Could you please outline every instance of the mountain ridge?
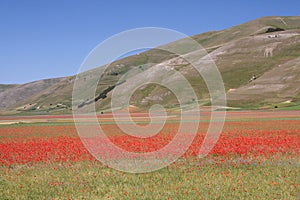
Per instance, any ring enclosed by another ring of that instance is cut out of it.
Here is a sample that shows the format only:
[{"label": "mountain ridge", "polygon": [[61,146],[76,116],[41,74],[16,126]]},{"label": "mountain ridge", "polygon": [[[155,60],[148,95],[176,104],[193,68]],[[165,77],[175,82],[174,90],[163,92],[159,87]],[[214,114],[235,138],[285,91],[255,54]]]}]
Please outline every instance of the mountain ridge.
[{"label": "mountain ridge", "polygon": [[[220,31],[212,31],[192,36],[190,36],[203,46],[215,62],[222,75],[227,95],[228,105],[232,107],[253,108],[273,108],[278,105],[283,107],[297,105],[300,100],[300,93],[298,83],[300,71],[300,25],[300,16],[283,17],[274,16],[261,18]],[[0,110],[12,113],[55,114],[71,112],[71,97],[75,76],[43,80],[25,84],[13,85],[0,84]],[[179,58],[171,53],[156,49],[148,51],[121,59],[110,64],[99,82],[96,95],[116,84],[123,75],[130,71],[138,74],[145,70],[152,70],[154,65],[148,63],[165,63],[172,66],[178,71],[184,74],[195,90],[200,101],[204,105],[210,105],[209,95],[202,79],[195,76],[195,72],[189,65],[182,64]],[[176,103],[172,96],[162,96],[167,93],[165,88],[151,85],[136,91],[131,100],[131,104],[139,108],[144,109],[155,103],[161,103],[167,107],[172,108]],[[111,95],[109,91],[105,98],[96,103],[98,111],[109,109]],[[86,74],[85,80],[97,78],[96,73]],[[185,46],[176,41],[171,45],[179,45]],[[277,87],[270,89],[270,85],[282,85]],[[131,75],[125,80],[130,81]],[[173,64],[167,62],[173,59]],[[249,81],[255,75],[255,80]],[[90,99],[94,97],[86,97]]]}]

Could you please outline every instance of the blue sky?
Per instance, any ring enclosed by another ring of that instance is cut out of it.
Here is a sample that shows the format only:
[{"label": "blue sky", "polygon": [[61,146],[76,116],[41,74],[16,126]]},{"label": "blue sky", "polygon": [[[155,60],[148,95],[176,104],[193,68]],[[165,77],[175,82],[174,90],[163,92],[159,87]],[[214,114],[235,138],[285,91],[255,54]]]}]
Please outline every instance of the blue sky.
[{"label": "blue sky", "polygon": [[212,30],[220,30],[264,16],[291,16],[300,14],[300,0],[282,1],[259,0],[245,1],[241,0],[231,1],[179,1],[175,0],[171,1],[155,0],[148,1],[138,0],[118,1],[114,0],[84,1],[74,0],[30,1],[0,0],[0,58],[1,64],[0,83],[24,83],[45,78],[58,77],[76,74],[82,62],[89,52],[99,43],[111,36],[125,30],[141,27],[161,27],[173,29],[188,35],[192,35]]}]

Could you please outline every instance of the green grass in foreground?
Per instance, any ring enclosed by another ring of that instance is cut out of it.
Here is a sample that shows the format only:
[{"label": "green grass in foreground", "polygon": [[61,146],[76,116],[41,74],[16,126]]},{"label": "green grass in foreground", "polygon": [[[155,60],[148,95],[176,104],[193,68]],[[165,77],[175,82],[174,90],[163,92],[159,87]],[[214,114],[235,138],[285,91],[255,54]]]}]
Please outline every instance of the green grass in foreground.
[{"label": "green grass in foreground", "polygon": [[298,166],[289,162],[257,165],[253,164],[230,164],[222,163],[217,165],[208,162],[200,166],[197,161],[184,162],[181,159],[181,163],[179,162],[161,170],[152,173],[142,174],[130,174],[116,171],[112,169],[104,167],[98,162],[89,162],[69,163],[38,164],[21,166],[17,165],[13,167],[0,167],[1,172],[0,181],[0,193],[1,199],[298,199],[299,195],[299,177],[300,171]]}]

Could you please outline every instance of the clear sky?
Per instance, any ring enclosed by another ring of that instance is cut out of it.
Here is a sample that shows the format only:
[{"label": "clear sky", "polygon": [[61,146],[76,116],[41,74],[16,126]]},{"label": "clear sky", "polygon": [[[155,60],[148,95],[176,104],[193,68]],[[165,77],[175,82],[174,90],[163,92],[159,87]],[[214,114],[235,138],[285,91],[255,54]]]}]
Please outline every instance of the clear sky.
[{"label": "clear sky", "polygon": [[40,79],[73,75],[77,72],[82,62],[89,52],[99,43],[111,36],[125,30],[141,27],[161,27],[173,29],[188,35],[192,35],[212,30],[220,30],[264,16],[291,16],[300,14],[300,0],[281,1],[273,0],[235,0],[206,1],[196,0],[191,1],[175,0],[170,1],[158,0],[100,0],[96,1],[88,0],[73,0],[29,1],[0,0],[0,59],[1,63],[0,83],[24,83]]}]

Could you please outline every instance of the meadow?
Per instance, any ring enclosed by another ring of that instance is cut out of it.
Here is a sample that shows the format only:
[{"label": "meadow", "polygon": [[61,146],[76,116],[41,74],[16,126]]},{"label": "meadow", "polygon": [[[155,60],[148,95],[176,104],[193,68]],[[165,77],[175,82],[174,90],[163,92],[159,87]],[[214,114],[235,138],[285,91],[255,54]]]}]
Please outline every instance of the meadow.
[{"label": "meadow", "polygon": [[[78,135],[71,116],[9,117],[0,117],[0,168],[0,199],[260,199],[299,199],[300,193],[300,147],[300,111],[232,111],[227,113],[226,121],[219,140],[207,157],[201,159],[197,157],[202,142],[209,124],[209,113],[201,118],[199,130],[190,147],[183,156],[174,163],[165,168],[150,173],[134,174],[116,171],[96,160],[83,145]],[[179,123],[177,118],[169,120],[162,131],[154,137],[146,139],[134,138],[124,134],[113,121],[111,115],[101,115],[99,120],[103,129],[111,141],[124,149],[134,152],[148,152],[155,151],[163,147],[171,141],[178,128]],[[138,123],[142,124],[148,120],[139,114],[136,118]],[[113,159],[119,159],[114,157],[114,152],[105,152]]]}]

